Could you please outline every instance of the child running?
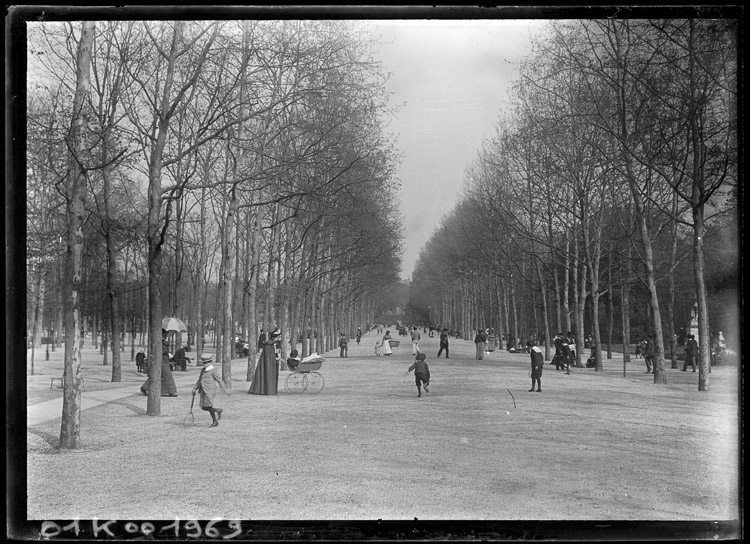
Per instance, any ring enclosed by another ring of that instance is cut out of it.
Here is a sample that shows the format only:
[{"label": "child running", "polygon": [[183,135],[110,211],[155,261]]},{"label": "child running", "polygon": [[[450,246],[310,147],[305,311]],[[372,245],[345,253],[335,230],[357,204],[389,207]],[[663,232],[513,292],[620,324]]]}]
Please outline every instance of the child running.
[{"label": "child running", "polygon": [[430,378],[430,374],[429,367],[426,361],[426,355],[423,353],[419,353],[416,357],[416,361],[410,366],[406,373],[407,374],[413,370],[415,373],[415,383],[418,390],[418,397],[422,397],[421,390],[423,385],[426,395],[429,395],[429,389],[428,389]]}]

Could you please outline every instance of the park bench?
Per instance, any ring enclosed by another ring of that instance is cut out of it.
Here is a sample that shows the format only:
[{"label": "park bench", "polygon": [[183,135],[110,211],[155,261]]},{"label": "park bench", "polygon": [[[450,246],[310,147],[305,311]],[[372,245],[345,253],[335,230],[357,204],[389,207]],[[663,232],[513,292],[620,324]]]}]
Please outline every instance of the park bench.
[{"label": "park bench", "polygon": [[[64,383],[64,375],[61,377],[55,377],[51,378],[50,389],[52,389],[55,384],[55,382],[58,382],[58,388],[62,390]],[[81,384],[82,390],[85,390],[85,381],[83,377],[81,377]]]}]

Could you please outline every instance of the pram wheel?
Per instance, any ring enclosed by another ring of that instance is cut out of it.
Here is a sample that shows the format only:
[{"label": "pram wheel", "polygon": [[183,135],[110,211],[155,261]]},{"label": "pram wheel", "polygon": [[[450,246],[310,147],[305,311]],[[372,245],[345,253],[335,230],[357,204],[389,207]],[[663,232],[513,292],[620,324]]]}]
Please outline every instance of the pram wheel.
[{"label": "pram wheel", "polygon": [[314,394],[322,391],[325,385],[324,377],[319,373],[314,371],[308,373],[304,375],[304,381],[305,385],[304,390]]},{"label": "pram wheel", "polygon": [[288,392],[294,394],[301,394],[305,392],[308,386],[306,379],[306,375],[298,372],[291,372],[287,377],[285,381],[285,387]]}]

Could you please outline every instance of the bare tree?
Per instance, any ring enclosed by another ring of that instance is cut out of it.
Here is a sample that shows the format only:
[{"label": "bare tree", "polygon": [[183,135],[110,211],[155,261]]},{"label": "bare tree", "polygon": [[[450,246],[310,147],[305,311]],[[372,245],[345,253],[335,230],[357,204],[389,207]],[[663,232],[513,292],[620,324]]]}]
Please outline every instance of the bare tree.
[{"label": "bare tree", "polygon": [[71,126],[67,141],[69,152],[68,169],[65,182],[67,213],[67,254],[65,266],[65,356],[63,384],[63,408],[59,446],[64,449],[77,449],[81,447],[80,425],[81,397],[80,311],[79,288],[81,277],[81,254],[83,246],[83,226],[87,187],[87,167],[91,164],[86,156],[87,144],[86,124],[89,113],[90,76],[92,47],[96,23],[89,21],[83,21],[76,56],[76,84],[71,117]]}]

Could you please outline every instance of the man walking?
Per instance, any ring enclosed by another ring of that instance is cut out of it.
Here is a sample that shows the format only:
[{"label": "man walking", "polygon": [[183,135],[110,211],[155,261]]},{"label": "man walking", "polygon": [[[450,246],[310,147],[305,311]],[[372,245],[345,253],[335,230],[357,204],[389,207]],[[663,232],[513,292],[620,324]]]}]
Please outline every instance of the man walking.
[{"label": "man walking", "polygon": [[443,328],[440,334],[440,347],[437,356],[438,358],[442,353],[445,349],[446,358],[449,358],[449,346],[448,333],[447,328]]},{"label": "man walking", "polygon": [[690,365],[692,366],[692,372],[696,372],[696,362],[698,354],[698,345],[694,335],[690,334],[687,341],[685,351],[685,361],[682,370],[684,372],[686,372],[687,366]]},{"label": "man walking", "polygon": [[420,353],[419,348],[419,343],[421,339],[421,335],[419,331],[417,326],[413,326],[411,333],[411,338],[413,349],[413,355],[415,356]]},{"label": "man walking", "polygon": [[654,359],[655,355],[655,349],[653,337],[653,333],[649,333],[647,338],[645,347],[644,352],[644,358],[647,368],[646,373],[653,373],[655,369]]},{"label": "man walking", "polygon": [[343,332],[339,332],[340,357],[344,358],[348,357],[348,339],[347,335]]}]

